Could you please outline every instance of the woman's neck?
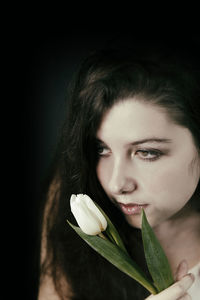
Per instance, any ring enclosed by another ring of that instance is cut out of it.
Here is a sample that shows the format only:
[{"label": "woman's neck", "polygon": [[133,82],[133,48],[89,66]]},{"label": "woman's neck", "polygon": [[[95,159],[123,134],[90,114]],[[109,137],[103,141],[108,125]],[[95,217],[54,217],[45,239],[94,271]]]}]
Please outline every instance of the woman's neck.
[{"label": "woman's neck", "polygon": [[200,214],[193,210],[187,207],[185,207],[182,211],[178,213],[170,219],[153,229],[164,250],[169,260],[173,274],[175,272],[179,263],[184,259],[186,259],[188,264],[189,269],[196,265],[200,260]]}]

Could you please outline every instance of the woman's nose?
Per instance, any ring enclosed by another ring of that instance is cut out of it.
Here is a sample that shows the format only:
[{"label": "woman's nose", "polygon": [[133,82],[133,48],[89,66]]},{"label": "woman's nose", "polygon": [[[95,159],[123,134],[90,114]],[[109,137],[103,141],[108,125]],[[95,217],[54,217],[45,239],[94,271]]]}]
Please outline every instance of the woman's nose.
[{"label": "woman's nose", "polygon": [[111,175],[109,183],[109,188],[110,192],[114,195],[127,194],[132,193],[136,188],[137,187],[136,180],[133,175],[133,171],[130,165],[132,163],[127,161],[118,160],[118,161],[113,162],[112,170],[111,171]]}]

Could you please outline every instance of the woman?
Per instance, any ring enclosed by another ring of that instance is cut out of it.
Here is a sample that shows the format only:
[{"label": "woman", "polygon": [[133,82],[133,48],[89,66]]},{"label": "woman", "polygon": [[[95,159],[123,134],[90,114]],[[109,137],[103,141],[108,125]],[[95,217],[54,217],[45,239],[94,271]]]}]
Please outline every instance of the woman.
[{"label": "woman", "polygon": [[[84,60],[70,90],[70,106],[63,129],[61,138],[47,185],[47,193],[44,204],[44,215],[42,227],[41,260],[41,277],[39,300],[46,299],[96,299],[158,299],[196,299],[199,292],[200,246],[200,182],[200,112],[199,108],[200,82],[198,62],[193,51],[165,43],[152,43],[136,42],[131,48],[110,47],[92,54]],[[66,218],[74,223],[69,204],[70,195],[79,193],[86,193],[101,206],[115,224],[131,256],[149,275],[145,263],[140,234],[141,207],[145,209],[147,217],[168,257],[176,283],[158,295],[153,296],[136,282],[118,270],[94,251],[81,240],[66,223]]]}]

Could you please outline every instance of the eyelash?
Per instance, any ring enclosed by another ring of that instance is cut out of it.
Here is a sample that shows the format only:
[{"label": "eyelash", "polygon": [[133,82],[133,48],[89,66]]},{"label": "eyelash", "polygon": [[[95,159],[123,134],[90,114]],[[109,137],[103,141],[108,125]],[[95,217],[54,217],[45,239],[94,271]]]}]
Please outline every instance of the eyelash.
[{"label": "eyelash", "polygon": [[[148,153],[146,154],[154,155],[154,157],[148,158],[139,158],[145,161],[151,162],[159,159],[163,154],[160,150],[154,149],[156,150],[152,149],[139,149],[137,150],[136,150],[135,154],[140,153]],[[97,149],[97,153],[99,157],[105,157],[109,156],[109,150],[109,149],[103,146],[98,146]],[[107,150],[108,152],[108,153],[104,154],[103,153],[104,150]]]},{"label": "eyelash", "polygon": [[145,149],[145,150],[143,149],[141,150],[137,150],[136,153],[146,153],[152,155],[154,155],[154,157],[148,158],[140,158],[143,160],[150,162],[154,161],[159,159],[163,154],[160,150],[155,150]]}]

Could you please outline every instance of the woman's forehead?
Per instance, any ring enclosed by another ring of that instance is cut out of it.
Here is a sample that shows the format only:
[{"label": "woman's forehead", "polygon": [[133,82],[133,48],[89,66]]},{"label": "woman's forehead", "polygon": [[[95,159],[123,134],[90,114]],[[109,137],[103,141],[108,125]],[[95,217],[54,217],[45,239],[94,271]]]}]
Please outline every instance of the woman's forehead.
[{"label": "woman's forehead", "polygon": [[155,135],[158,132],[169,128],[173,123],[168,120],[167,113],[162,109],[158,106],[153,105],[146,102],[140,102],[134,99],[128,99],[119,102],[112,107],[109,111],[107,111],[103,118],[99,128],[98,132],[107,131],[118,131],[119,133],[124,130],[127,130],[127,134],[131,130],[137,131],[137,130],[146,132],[150,130],[155,131]]},{"label": "woman's forehead", "polygon": [[114,105],[105,115],[99,128],[97,132],[97,138],[102,141],[106,143],[113,140],[118,140],[125,144],[137,143],[138,141],[145,140],[159,140],[167,143],[174,141],[178,142],[185,139],[187,137],[193,142],[191,134],[188,129],[178,125],[173,122],[168,116],[167,112],[166,112],[158,106],[145,103],[146,102],[140,102],[133,99],[127,99],[126,101],[122,101]]}]

